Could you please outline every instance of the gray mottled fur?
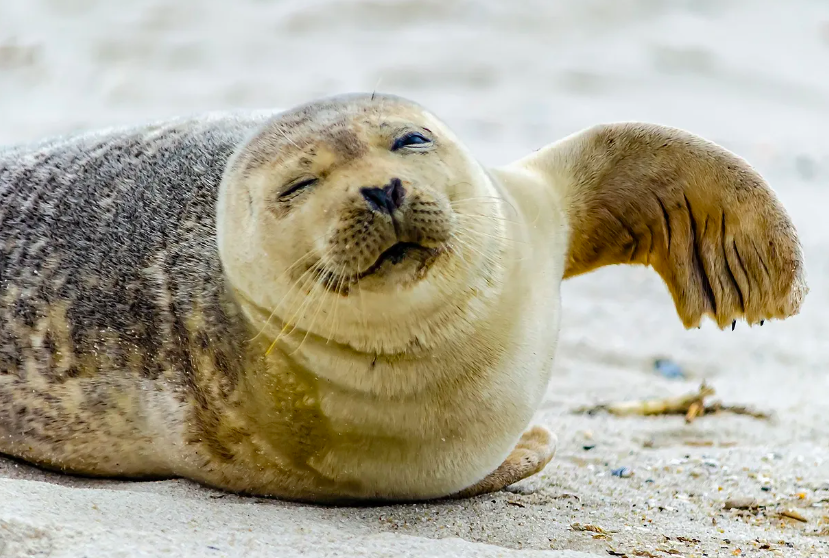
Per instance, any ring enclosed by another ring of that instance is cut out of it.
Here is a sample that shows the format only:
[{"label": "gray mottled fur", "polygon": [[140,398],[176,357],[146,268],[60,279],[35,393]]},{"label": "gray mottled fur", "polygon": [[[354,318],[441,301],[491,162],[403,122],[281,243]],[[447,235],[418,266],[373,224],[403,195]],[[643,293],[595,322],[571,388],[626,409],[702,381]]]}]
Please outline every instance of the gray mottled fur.
[{"label": "gray mottled fur", "polygon": [[[0,451],[60,468],[71,458],[74,469],[94,474],[131,473],[123,455],[133,452],[152,454],[152,440],[140,441],[149,430],[142,407],[148,400],[134,395],[136,386],[187,396],[194,371],[193,347],[207,349],[216,369],[224,372],[223,387],[232,390],[239,368],[237,347],[245,333],[226,292],[215,240],[215,206],[222,173],[230,154],[268,117],[266,113],[222,113],[134,128],[59,138],[0,150]],[[112,455],[86,455],[82,439],[93,432],[97,440],[112,444]],[[198,331],[187,325],[196,308],[205,327]],[[96,409],[115,408],[118,420]]]}]

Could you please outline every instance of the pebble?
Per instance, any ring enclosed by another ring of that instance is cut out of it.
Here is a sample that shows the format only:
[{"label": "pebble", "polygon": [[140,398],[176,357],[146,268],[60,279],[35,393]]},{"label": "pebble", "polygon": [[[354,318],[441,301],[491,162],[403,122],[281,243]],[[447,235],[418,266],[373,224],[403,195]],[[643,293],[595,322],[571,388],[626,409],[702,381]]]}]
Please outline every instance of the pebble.
[{"label": "pebble", "polygon": [[654,369],[664,377],[670,379],[677,379],[684,378],[685,375],[681,367],[673,361],[668,359],[656,359],[654,362]]},{"label": "pebble", "polygon": [[634,472],[630,468],[626,467],[621,467],[613,470],[611,472],[612,475],[622,478],[628,478],[632,476]]},{"label": "pebble", "polygon": [[603,534],[607,532],[600,527],[595,525],[588,524],[572,523],[569,528],[574,531],[583,531],[598,533]]},{"label": "pebble", "polygon": [[797,520],[805,523],[809,520],[797,511],[793,509],[786,509],[780,512],[781,516]]},{"label": "pebble", "polygon": [[756,499],[748,497],[734,497],[736,498],[731,498],[725,501],[724,505],[724,509],[741,509],[745,510],[750,509],[754,509],[760,507]]}]

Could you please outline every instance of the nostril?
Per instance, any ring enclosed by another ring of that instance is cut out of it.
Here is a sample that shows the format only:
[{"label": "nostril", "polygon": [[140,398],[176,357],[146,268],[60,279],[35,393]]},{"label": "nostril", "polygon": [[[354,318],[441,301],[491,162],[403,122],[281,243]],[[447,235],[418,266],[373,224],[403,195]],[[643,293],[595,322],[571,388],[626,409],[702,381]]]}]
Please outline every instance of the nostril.
[{"label": "nostril", "polygon": [[368,204],[373,210],[381,212],[390,213],[394,209],[391,205],[392,202],[384,189],[374,187],[376,188],[362,188],[361,193]]},{"label": "nostril", "polygon": [[386,190],[394,208],[396,209],[402,206],[405,196],[405,190],[400,179],[398,178],[393,178],[388,185],[383,188]]},{"label": "nostril", "polygon": [[405,190],[399,178],[393,178],[387,185],[382,188],[373,187],[361,189],[361,194],[373,210],[390,214],[401,207],[405,198]]}]

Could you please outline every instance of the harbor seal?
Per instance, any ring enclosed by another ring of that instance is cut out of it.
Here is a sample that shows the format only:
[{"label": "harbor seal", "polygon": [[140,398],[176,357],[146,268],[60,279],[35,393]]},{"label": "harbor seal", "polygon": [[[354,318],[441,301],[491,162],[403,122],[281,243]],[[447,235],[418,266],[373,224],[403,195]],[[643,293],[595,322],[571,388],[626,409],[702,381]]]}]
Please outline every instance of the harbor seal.
[{"label": "harbor seal", "polygon": [[555,437],[544,427],[530,425],[548,382],[558,337],[560,281],[608,264],[640,264],[652,266],[666,282],[684,326],[693,328],[707,315],[722,328],[741,318],[751,324],[797,314],[807,291],[801,248],[791,220],[769,186],[746,162],[720,147],[682,130],[640,123],[598,125],[558,141],[502,168],[484,168],[436,116],[412,101],[390,95],[353,94],[323,99],[282,112],[214,114],[61,138],[4,149],[0,159],[0,452],[46,467],[83,475],[141,478],[184,477],[229,491],[315,502],[426,499],[475,495],[500,489],[544,468],[555,452]]}]

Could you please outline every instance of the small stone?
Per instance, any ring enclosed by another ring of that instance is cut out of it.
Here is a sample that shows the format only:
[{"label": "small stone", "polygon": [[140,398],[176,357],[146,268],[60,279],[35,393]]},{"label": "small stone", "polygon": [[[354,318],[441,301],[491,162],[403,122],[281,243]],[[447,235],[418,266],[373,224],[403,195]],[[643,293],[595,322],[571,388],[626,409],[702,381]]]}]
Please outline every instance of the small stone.
[{"label": "small stone", "polygon": [[590,444],[588,445],[583,445],[583,450],[588,451],[593,449],[597,446],[594,444]]},{"label": "small stone", "polygon": [[630,468],[626,467],[621,467],[613,470],[611,472],[612,475],[622,478],[628,478],[632,476],[634,472]]},{"label": "small stone", "polygon": [[758,501],[753,498],[745,497],[737,497],[726,500],[724,504],[724,509],[728,510],[731,509],[739,509],[744,510],[755,509],[759,507]]},{"label": "small stone", "polygon": [[655,370],[660,373],[664,377],[670,379],[680,379],[686,377],[681,367],[673,361],[668,359],[656,359],[653,365]]},{"label": "small stone", "polygon": [[793,519],[805,523],[809,520],[797,511],[798,510],[791,509],[786,509],[780,512],[781,516]]},{"label": "small stone", "polygon": [[606,533],[606,531],[600,527],[595,525],[588,524],[572,523],[569,528],[574,531],[590,532],[602,534]]}]

